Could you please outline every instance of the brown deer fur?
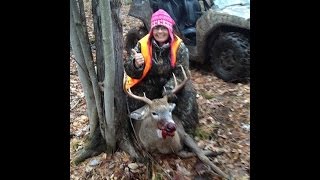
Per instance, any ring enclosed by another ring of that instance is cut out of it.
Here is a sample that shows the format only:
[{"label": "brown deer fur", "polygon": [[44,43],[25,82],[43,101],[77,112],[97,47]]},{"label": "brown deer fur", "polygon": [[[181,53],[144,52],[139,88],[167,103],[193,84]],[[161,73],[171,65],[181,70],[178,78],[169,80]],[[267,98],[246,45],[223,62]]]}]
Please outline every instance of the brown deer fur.
[{"label": "brown deer fur", "polygon": [[[143,97],[134,95],[129,88],[129,90],[126,93],[130,96],[138,100],[144,101],[146,105],[134,111],[129,116],[134,119],[134,124],[135,134],[138,140],[148,152],[158,152],[164,154],[174,153],[178,155],[183,149],[183,145],[185,145],[191,149],[197,156],[202,162],[208,165],[221,176],[228,179],[229,177],[216,166],[206,157],[204,153],[197,145],[194,141],[185,131],[181,123],[181,120],[176,117],[177,116],[172,116],[172,112],[175,107],[175,103],[168,103],[167,95],[162,98],[150,100],[145,96]],[[180,84],[178,86],[175,78],[175,89],[171,92],[176,93],[183,87],[187,80],[185,73],[183,68],[182,68],[185,78],[185,80]]]}]

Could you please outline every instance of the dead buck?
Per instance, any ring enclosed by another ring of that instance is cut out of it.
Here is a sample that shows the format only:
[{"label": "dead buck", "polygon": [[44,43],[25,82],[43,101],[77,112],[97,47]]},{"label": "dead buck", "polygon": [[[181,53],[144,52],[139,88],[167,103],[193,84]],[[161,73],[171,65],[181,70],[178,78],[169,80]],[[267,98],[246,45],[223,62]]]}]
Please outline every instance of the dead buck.
[{"label": "dead buck", "polygon": [[[134,127],[136,134],[138,140],[148,152],[158,152],[163,154],[167,154],[174,153],[180,156],[185,157],[185,153],[183,150],[183,145],[185,145],[191,149],[194,154],[204,163],[209,166],[222,177],[229,179],[229,177],[210,161],[203,151],[199,148],[195,142],[185,131],[180,120],[174,115],[172,115],[172,112],[175,107],[175,103],[168,103],[167,96],[157,99],[151,100],[144,95],[143,97],[135,95],[128,88],[127,94],[131,97],[135,99],[140,100],[146,103],[146,105],[132,112],[130,115],[131,118],[135,119],[134,123]],[[178,85],[175,75],[173,74],[175,85],[174,90],[173,88],[172,93],[176,94],[184,86],[188,79],[184,70],[182,66],[181,66],[184,77],[184,80]]]}]

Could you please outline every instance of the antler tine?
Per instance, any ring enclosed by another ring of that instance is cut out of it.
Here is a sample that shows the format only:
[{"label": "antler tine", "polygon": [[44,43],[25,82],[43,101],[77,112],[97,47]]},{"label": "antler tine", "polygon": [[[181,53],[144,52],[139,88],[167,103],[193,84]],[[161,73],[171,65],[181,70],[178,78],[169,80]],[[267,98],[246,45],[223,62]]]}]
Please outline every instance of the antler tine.
[{"label": "antler tine", "polygon": [[166,86],[163,86],[164,90],[164,92],[167,92],[166,88],[164,87]]},{"label": "antler tine", "polygon": [[174,72],[173,75],[175,85],[174,90],[173,88],[172,93],[176,93],[177,92],[184,86],[188,79],[188,78],[182,65],[178,65],[181,67],[184,78],[185,79],[181,82],[182,83],[178,85]]},{"label": "antler tine", "polygon": [[139,96],[136,95],[132,93],[131,89],[130,88],[126,91],[129,96],[135,99],[140,100],[150,105],[152,104],[152,101],[148,98],[146,97],[145,92],[143,97]]}]

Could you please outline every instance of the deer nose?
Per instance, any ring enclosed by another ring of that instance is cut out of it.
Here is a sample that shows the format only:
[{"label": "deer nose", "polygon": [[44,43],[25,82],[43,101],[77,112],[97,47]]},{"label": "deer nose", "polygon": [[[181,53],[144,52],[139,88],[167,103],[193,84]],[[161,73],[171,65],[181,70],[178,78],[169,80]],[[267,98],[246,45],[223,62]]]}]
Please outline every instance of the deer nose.
[{"label": "deer nose", "polygon": [[166,123],[166,131],[169,132],[174,132],[176,129],[176,124],[172,123],[168,123],[167,125]]}]

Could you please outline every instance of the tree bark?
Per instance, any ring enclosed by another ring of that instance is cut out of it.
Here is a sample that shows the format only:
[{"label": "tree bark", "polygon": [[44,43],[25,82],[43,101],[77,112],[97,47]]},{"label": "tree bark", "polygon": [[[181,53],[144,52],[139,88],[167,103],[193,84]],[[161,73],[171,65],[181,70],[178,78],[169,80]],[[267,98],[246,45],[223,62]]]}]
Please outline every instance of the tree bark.
[{"label": "tree bark", "polygon": [[[79,76],[85,95],[90,126],[90,132],[89,136],[85,141],[85,147],[77,153],[77,156],[74,161],[77,164],[88,158],[99,154],[104,151],[111,153],[115,151],[117,145],[124,151],[130,154],[131,157],[136,158],[140,157],[136,151],[132,142],[131,134],[132,130],[128,116],[127,103],[126,96],[123,90],[123,36],[123,32],[120,17],[121,0],[106,1],[92,0],[92,11],[94,22],[96,53],[97,73],[95,73],[90,45],[88,35],[86,29],[85,17],[82,0],[77,5],[77,0],[70,0],[70,30],[71,34],[70,39],[72,48],[76,58]],[[98,80],[104,84],[104,94],[100,92],[98,86]]]},{"label": "tree bark", "polygon": [[123,36],[123,32],[122,25],[119,14],[120,14],[121,2],[120,0],[111,0],[111,10],[113,33],[114,40],[115,68],[115,90],[116,88],[115,95],[115,112],[115,116],[117,135],[116,139],[120,148],[127,153],[133,158],[138,160],[139,156],[136,152],[133,145],[131,136],[132,130],[130,122],[128,115],[127,102],[126,95],[123,90],[123,75],[124,70],[123,59],[123,51],[124,47]]},{"label": "tree bark", "polygon": [[105,138],[107,145],[107,152],[112,152],[116,149],[115,131],[114,108],[114,87],[115,79],[114,81],[115,75],[115,63],[113,37],[113,31],[111,22],[112,22],[111,16],[110,1],[100,0],[99,2],[99,6],[101,14],[101,18],[102,40],[103,56],[105,64],[105,72],[104,87],[104,92],[108,92],[104,94],[104,99],[106,122]]},{"label": "tree bark", "polygon": [[[99,82],[103,82],[105,78],[105,65],[103,55],[102,41],[102,37],[101,20],[101,15],[98,4],[99,4],[99,0],[92,0],[92,11],[94,30],[95,38],[96,56],[96,57],[97,77]],[[102,93],[101,96],[102,108],[104,112],[105,107],[104,106],[104,93]],[[105,125],[104,125],[100,128],[105,128]],[[103,136],[98,136],[100,137],[96,137],[96,138],[100,138]],[[102,138],[101,140],[104,141],[106,140]]]},{"label": "tree bark", "polygon": [[[97,73],[98,81],[103,83],[105,76],[104,69],[105,71],[104,65],[103,53],[102,42],[102,38],[101,20],[101,14],[99,8],[99,0],[92,0],[92,11],[94,27],[95,40],[96,54],[96,59]],[[105,98],[103,96],[102,100]],[[103,94],[101,95],[104,96]]]},{"label": "tree bark", "polygon": [[99,115],[98,111],[101,106],[97,101],[97,94],[98,87],[97,83],[93,84],[94,80],[96,76],[93,64],[92,55],[87,34],[86,27],[82,23],[80,19],[79,11],[78,6],[75,0],[70,0],[70,40],[73,52],[75,56],[77,63],[77,68],[79,76],[83,89],[85,96],[90,127],[90,131],[88,139],[85,145],[84,149],[78,152],[76,157],[73,162],[77,164],[89,157],[91,157],[100,153],[105,149],[105,145],[101,140],[101,130],[98,122],[99,120]]},{"label": "tree bark", "polygon": [[[80,14],[76,0],[70,0],[70,6],[73,18],[75,25],[79,27],[80,28],[76,28],[76,32],[79,38],[80,44],[82,49],[83,55],[90,79],[92,86],[94,96],[100,124],[100,128],[103,123],[104,119],[101,102],[101,94],[99,89],[97,77],[95,71],[90,45],[88,40],[88,36],[86,36],[86,30],[85,32],[86,27],[83,27],[83,25],[80,18]],[[101,128],[100,129],[103,133],[104,129]],[[95,129],[95,127],[90,127],[91,129]],[[104,133],[101,134],[104,135]]]},{"label": "tree bark", "polygon": [[[77,28],[82,28],[81,25],[76,26],[76,23],[74,17],[73,10],[71,10],[70,13],[70,40],[73,52],[77,61],[77,68],[79,76],[84,93],[86,101],[88,118],[89,118],[90,130],[90,136],[92,136],[93,132],[97,126],[97,120],[98,116],[96,104],[94,95],[93,90],[92,84],[88,75],[88,70],[85,61],[85,59],[83,51],[87,50],[89,49],[86,49],[82,48],[77,31]],[[71,4],[70,3],[70,8],[73,9],[74,4]],[[69,2],[72,3],[73,0]]]}]

